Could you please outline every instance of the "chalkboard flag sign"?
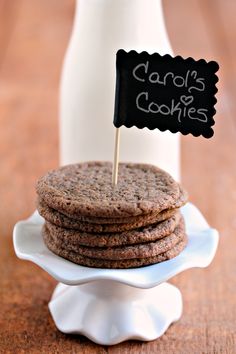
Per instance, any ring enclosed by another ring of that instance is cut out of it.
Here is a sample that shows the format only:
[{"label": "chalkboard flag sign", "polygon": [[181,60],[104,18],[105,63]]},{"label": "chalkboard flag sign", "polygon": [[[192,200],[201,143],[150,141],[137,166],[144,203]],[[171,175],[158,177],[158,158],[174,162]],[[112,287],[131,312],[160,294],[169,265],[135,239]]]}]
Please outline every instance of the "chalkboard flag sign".
[{"label": "chalkboard flag sign", "polygon": [[[211,138],[214,133],[212,127],[215,123],[213,117],[216,112],[214,106],[217,102],[215,95],[217,91],[216,84],[218,80],[216,73],[219,68],[218,64],[214,61],[206,62],[203,58],[197,61],[192,58],[183,59],[181,56],[173,57],[168,54],[163,56],[157,53],[151,54],[144,52],[138,53],[132,49],[129,53],[121,49],[117,52],[116,63],[116,71],[117,69],[115,104],[114,121],[115,128],[120,128],[123,125],[128,128],[135,126],[141,129],[145,127],[152,129],[158,128],[161,131],[169,130],[173,133],[180,132],[185,135],[190,133],[196,137],[201,135],[206,138]],[[119,129],[116,129],[116,136],[114,164],[118,164],[119,133]],[[116,184],[117,178],[113,168],[113,184]]]}]

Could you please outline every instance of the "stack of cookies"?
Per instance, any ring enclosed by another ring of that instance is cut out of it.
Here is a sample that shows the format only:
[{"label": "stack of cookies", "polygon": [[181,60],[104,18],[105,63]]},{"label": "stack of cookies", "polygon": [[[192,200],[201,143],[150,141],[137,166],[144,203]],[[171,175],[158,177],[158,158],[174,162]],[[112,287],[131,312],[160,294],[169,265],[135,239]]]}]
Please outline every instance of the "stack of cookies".
[{"label": "stack of cookies", "polygon": [[187,195],[180,185],[166,172],[154,166],[145,164],[125,163],[119,163],[119,177],[117,186],[112,186],[112,164],[108,162],[90,162],[65,166],[49,172],[39,180],[36,187],[38,195],[38,211],[45,220],[43,231],[44,242],[52,252],[73,262],[84,266],[102,268],[132,268],[161,262],[177,256],[186,246],[187,240],[183,218],[180,213],[179,208],[187,202]]}]

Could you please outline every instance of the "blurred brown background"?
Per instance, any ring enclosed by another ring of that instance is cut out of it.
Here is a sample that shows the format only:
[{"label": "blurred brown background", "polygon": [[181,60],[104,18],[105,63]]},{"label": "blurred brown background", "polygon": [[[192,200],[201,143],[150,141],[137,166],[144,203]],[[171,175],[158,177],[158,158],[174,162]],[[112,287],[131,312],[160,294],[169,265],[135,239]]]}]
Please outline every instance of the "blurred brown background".
[{"label": "blurred brown background", "polygon": [[203,212],[211,225],[220,230],[221,236],[220,245],[215,259],[210,267],[204,270],[192,269],[176,277],[173,281],[182,290],[184,302],[184,312],[180,321],[171,327],[161,339],[148,343],[132,341],[112,347],[104,347],[94,344],[82,336],[65,335],[56,330],[48,311],[47,305],[56,282],[44,272],[32,264],[16,259],[12,244],[12,229],[16,221],[28,217],[35,208],[35,198],[34,185],[37,178],[48,170],[58,165],[58,89],[61,65],[71,30],[74,10],[74,0],[0,0],[0,353],[158,353],[236,353],[236,282],[235,277],[236,261],[236,207],[236,166],[235,162],[236,144],[236,28],[235,24],[236,0],[163,0],[168,31],[175,53],[184,56],[217,60],[221,67],[215,131],[215,136],[210,140],[188,136],[182,138],[182,180],[190,194],[190,198]]}]

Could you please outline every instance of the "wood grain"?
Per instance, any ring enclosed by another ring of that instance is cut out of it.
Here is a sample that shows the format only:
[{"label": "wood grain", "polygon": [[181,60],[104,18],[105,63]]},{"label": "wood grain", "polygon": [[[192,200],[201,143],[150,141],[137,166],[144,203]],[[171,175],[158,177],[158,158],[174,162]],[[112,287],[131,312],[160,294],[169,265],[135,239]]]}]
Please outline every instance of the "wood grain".
[{"label": "wood grain", "polygon": [[74,0],[0,0],[0,217],[0,353],[111,353],[115,354],[148,353],[236,353],[236,286],[235,275],[236,253],[236,218],[235,214],[236,194],[236,165],[235,161],[236,141],[236,76],[236,29],[235,24],[236,2],[232,0],[180,0],[176,1],[164,0],[164,9],[169,35],[176,54],[198,58],[202,57],[219,61],[221,67],[215,131],[215,137],[210,140],[198,139],[188,136],[182,138],[182,175],[183,183],[190,193],[191,200],[203,211],[212,226],[220,230],[221,236],[220,245],[215,259],[210,267],[204,270],[189,270],[176,277],[173,281],[182,291],[184,302],[184,312],[180,321],[170,327],[168,331],[158,340],[147,343],[132,341],[122,343],[113,347],[98,346],[82,336],[65,335],[57,331],[48,311],[47,305],[56,282],[38,267],[30,263],[18,260],[14,253],[12,243],[12,229],[15,222],[28,216],[34,209],[35,192],[34,185],[37,178],[48,170],[58,165],[58,87],[63,56],[70,34],[74,9]]}]

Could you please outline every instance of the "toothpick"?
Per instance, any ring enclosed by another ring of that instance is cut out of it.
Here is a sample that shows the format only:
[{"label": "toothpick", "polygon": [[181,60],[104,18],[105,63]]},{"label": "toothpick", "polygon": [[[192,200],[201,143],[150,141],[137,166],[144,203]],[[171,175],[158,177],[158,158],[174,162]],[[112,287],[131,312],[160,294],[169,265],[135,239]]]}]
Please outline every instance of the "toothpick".
[{"label": "toothpick", "polygon": [[115,139],[114,156],[113,164],[112,179],[112,184],[113,186],[117,185],[118,176],[118,172],[119,156],[120,137],[120,128],[116,128]]}]

